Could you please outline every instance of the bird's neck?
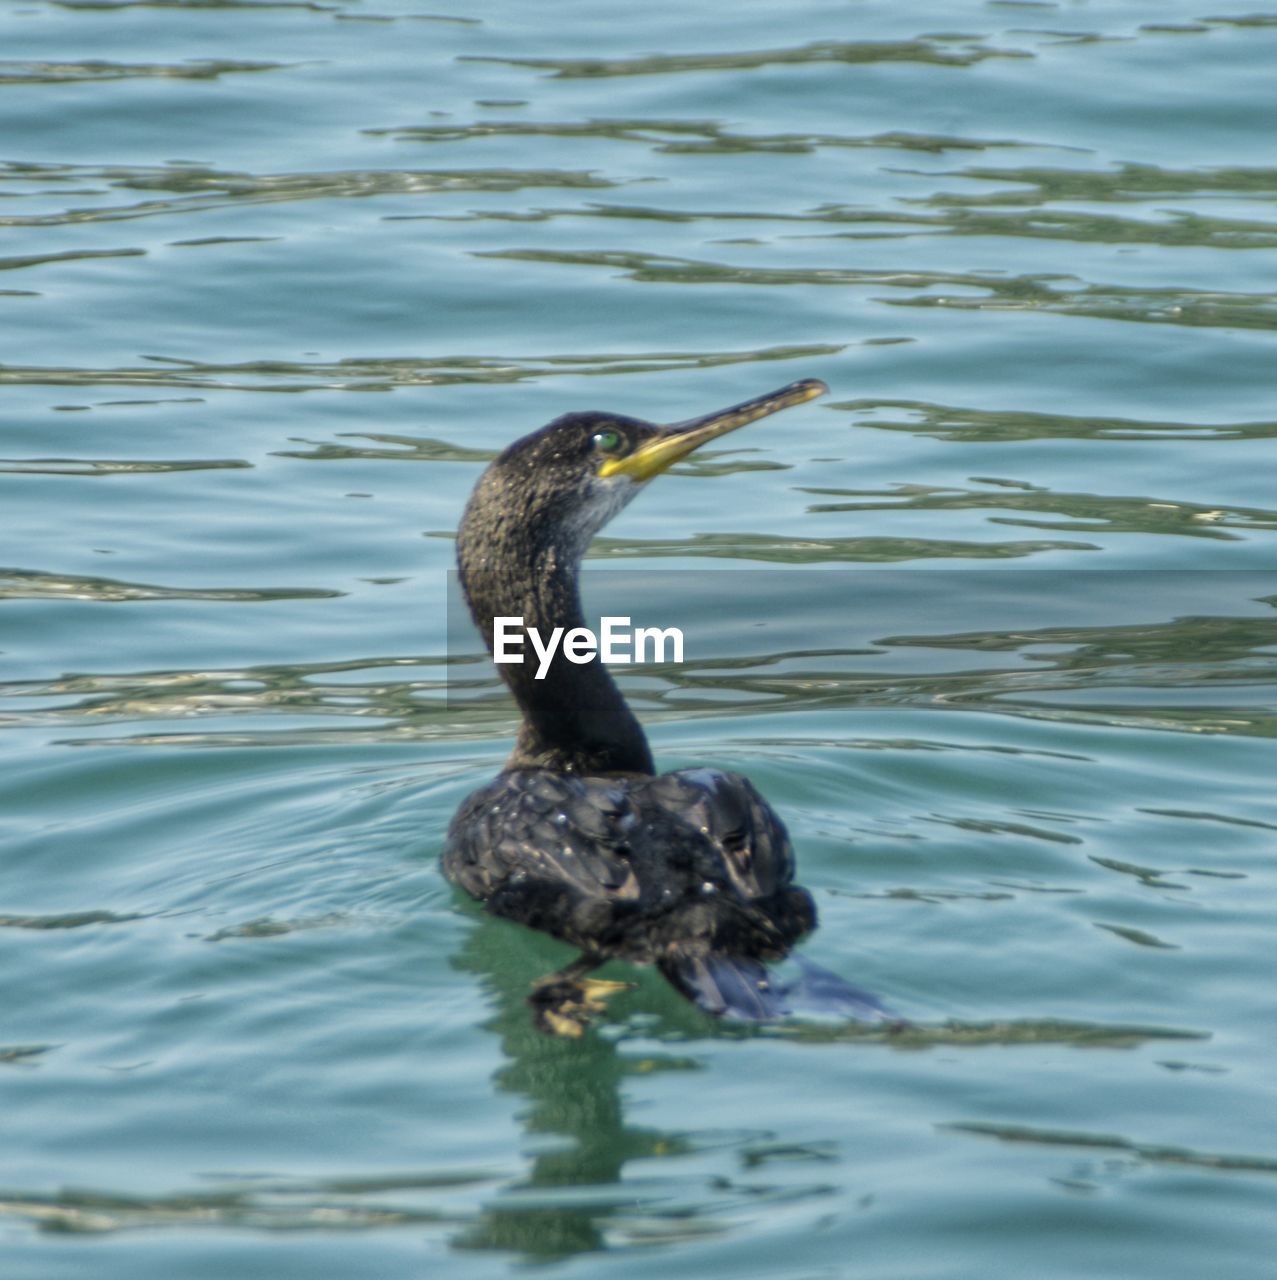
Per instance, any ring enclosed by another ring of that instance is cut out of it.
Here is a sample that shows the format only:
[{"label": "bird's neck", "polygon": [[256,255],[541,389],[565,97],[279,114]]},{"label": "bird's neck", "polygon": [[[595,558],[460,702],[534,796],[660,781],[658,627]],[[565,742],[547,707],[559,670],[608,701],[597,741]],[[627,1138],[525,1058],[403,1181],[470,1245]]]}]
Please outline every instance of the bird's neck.
[{"label": "bird's neck", "polygon": [[[537,678],[541,662],[525,637],[522,663],[499,663],[498,668],[521,710],[523,722],[506,768],[544,768],[586,775],[616,772],[651,774],[655,769],[644,731],[597,654],[579,665],[567,659],[560,642],[542,678]],[[490,653],[494,653],[494,618],[522,617],[524,630],[535,627],[545,642],[558,627],[562,638],[585,623],[578,586],[578,565],[573,558],[561,559],[559,549],[504,546],[488,542],[472,555],[464,537],[459,552],[462,585],[473,619],[483,635]]]}]

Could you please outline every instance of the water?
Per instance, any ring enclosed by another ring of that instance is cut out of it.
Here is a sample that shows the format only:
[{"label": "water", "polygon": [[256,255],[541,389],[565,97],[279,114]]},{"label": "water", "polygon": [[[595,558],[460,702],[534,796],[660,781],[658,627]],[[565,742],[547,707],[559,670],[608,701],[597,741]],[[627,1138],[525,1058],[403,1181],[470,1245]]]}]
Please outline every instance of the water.
[{"label": "water", "polygon": [[[533,1260],[555,1275],[1200,1277],[1258,1275],[1277,1246],[1272,1014],[1277,508],[1273,493],[1277,11],[1174,3],[831,3],[530,7],[494,0],[439,13],[404,0],[209,4],[31,0],[0,13],[4,548],[0,555],[1,1248],[8,1277],[498,1276]],[[522,996],[564,951],[460,904],[435,868],[447,816],[503,759],[514,720],[488,668],[447,643],[446,573],[463,496],[494,449],[567,408],[601,407],[666,421],[728,404],[802,376],[826,379],[832,396],[735,436],[647,492],[595,546],[596,592],[689,626],[687,662],[625,674],[665,766],[710,763],[747,771],[787,818],[824,921],[805,953],[886,998],[916,1023],[902,1035],[822,1023],[758,1032],[711,1024],[642,972],[579,1044],[533,1033]]]}]

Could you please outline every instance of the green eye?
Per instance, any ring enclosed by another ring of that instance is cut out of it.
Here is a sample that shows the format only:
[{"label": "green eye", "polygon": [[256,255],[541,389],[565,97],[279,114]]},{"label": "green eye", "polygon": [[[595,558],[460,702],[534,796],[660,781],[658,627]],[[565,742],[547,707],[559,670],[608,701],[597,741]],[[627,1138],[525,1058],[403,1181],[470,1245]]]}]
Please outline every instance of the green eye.
[{"label": "green eye", "polygon": [[621,448],[623,441],[619,432],[610,429],[606,429],[596,433],[592,438],[593,445],[601,451],[608,453],[616,452]]}]

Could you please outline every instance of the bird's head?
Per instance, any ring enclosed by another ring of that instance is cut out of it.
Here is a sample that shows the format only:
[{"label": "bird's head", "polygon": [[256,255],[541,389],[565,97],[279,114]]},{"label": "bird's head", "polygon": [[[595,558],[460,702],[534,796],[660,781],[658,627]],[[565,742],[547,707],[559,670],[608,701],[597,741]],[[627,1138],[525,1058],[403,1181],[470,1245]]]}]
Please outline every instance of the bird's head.
[{"label": "bird's head", "polygon": [[813,399],[828,390],[824,383],[810,378],[721,411],[672,425],[659,425],[617,414],[590,411],[569,413],[510,445],[493,461],[477,485],[462,525],[462,544],[481,541],[493,547],[513,536],[531,547],[554,548],[562,560],[579,561],[594,536],[652,479],[711,440],[782,409]]}]

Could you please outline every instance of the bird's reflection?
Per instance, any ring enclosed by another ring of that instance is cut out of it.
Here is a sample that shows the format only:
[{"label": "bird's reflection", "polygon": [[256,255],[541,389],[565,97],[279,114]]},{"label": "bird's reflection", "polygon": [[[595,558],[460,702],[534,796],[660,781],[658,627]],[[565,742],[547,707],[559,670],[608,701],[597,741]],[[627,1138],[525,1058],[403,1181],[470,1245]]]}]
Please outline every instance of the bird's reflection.
[{"label": "bird's reflection", "polygon": [[[621,1211],[631,1212],[641,1192],[625,1193],[621,1187],[625,1163],[639,1158],[674,1155],[690,1148],[685,1135],[627,1124],[621,1083],[632,1068],[613,1041],[593,1030],[580,1039],[566,1039],[537,1032],[528,1011],[529,976],[551,969],[564,948],[537,935],[485,919],[474,927],[454,964],[480,977],[496,1008],[486,1027],[498,1033],[508,1062],[493,1077],[499,1089],[524,1096],[529,1104],[520,1114],[527,1146],[534,1152],[527,1177],[484,1208],[476,1222],[452,1241],[457,1248],[507,1250],[540,1260],[606,1248],[606,1220]],[[662,1066],[695,1066],[672,1057]]]},{"label": "bird's reflection", "polygon": [[[697,1237],[725,1229],[726,1220],[746,1206],[755,1214],[763,1204],[827,1193],[825,1178],[809,1185],[724,1175],[694,1187],[670,1174],[626,1172],[627,1163],[704,1151],[706,1141],[736,1149],[746,1169],[766,1161],[776,1135],[767,1129],[661,1129],[627,1123],[623,1083],[628,1077],[657,1070],[698,1070],[705,1064],[676,1050],[632,1052],[644,1031],[622,1041],[609,1033],[618,1026],[637,1026],[639,1017],[656,1017],[661,1039],[746,1038],[760,1034],[758,1028],[712,1020],[678,998],[655,974],[619,966],[615,976],[636,979],[642,988],[609,1001],[608,1017],[574,1040],[537,1031],[526,1005],[532,978],[562,963],[569,950],[545,936],[492,919],[479,918],[453,964],[479,978],[494,1011],[485,1026],[499,1035],[506,1060],[493,1077],[498,1088],[528,1101],[519,1116],[530,1166],[525,1177],[497,1194],[452,1241],[455,1248],[506,1251],[536,1262],[623,1246],[638,1236],[646,1242]],[[1206,1039],[1206,1032],[1183,1028],[1062,1020],[1048,1017],[970,1022],[955,1020],[926,1024],[845,1018],[787,1025],[783,1038],[795,1048],[835,1044],[913,1052],[1047,1044],[1128,1050],[1152,1041],[1185,1042]],[[809,1144],[784,1143],[786,1155],[827,1162],[830,1154]]]}]

